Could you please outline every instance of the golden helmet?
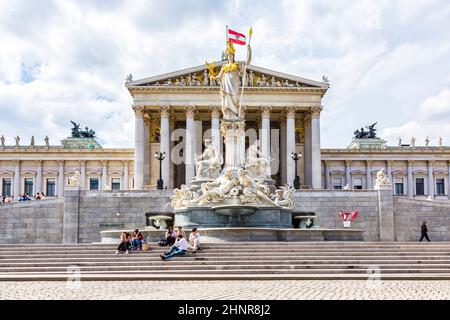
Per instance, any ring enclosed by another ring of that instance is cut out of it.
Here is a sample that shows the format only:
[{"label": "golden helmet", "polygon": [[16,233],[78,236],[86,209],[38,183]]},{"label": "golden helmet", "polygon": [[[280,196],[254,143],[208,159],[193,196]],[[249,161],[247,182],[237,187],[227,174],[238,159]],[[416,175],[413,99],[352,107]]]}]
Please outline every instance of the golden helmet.
[{"label": "golden helmet", "polygon": [[230,41],[228,41],[228,45],[227,48],[226,53],[230,53],[234,55],[235,55],[235,49],[232,42]]}]

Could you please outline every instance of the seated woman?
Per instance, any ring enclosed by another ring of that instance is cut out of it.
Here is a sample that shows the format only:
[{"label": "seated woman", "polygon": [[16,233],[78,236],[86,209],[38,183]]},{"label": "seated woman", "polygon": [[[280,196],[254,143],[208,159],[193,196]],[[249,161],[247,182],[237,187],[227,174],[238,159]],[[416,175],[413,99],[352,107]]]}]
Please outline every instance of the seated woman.
[{"label": "seated woman", "polygon": [[127,250],[126,254],[128,254],[130,250],[131,252],[132,247],[131,234],[128,232],[126,232],[126,240]]},{"label": "seated woman", "polygon": [[132,236],[133,240],[132,239],[133,250],[142,250],[143,237],[142,232],[139,231],[139,229],[135,229]]},{"label": "seated woman", "polygon": [[128,248],[127,234],[126,232],[122,232],[120,236],[120,243],[116,252],[116,255],[120,253],[124,253],[127,254],[129,253]]},{"label": "seated woman", "polygon": [[41,200],[41,195],[39,191],[36,195],[35,200]]}]

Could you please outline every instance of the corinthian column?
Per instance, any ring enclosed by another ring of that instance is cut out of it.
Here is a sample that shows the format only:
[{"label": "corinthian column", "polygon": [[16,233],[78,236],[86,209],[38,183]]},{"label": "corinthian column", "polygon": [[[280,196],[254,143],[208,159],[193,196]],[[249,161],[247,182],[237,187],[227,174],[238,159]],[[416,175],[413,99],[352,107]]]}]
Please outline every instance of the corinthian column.
[{"label": "corinthian column", "polygon": [[427,170],[428,168],[428,196],[432,198],[434,198],[434,184],[433,167],[434,161],[430,160],[428,163]]},{"label": "corinthian column", "polygon": [[[262,106],[261,108],[261,112],[262,124],[260,141],[261,143],[261,152],[265,158],[270,158],[270,112],[272,108],[271,106]],[[270,166],[271,165],[267,166],[267,171],[266,175],[270,177],[271,173]]]},{"label": "corinthian column", "polygon": [[14,174],[14,181],[13,190],[14,200],[16,201],[17,199],[20,195],[20,174],[21,162],[20,160],[16,160],[15,162],[14,160],[15,165]]},{"label": "corinthian column", "polygon": [[164,187],[169,187],[170,171],[170,129],[169,125],[170,107],[168,106],[162,106],[160,109],[161,112],[160,135],[161,133],[160,152],[165,152],[165,159],[161,162],[162,168],[162,178],[164,183]]},{"label": "corinthian column", "polygon": [[291,157],[291,153],[296,152],[295,133],[295,107],[291,106],[286,108],[286,164],[287,162],[286,169],[286,175],[287,183],[292,186],[295,178],[295,161]]},{"label": "corinthian column", "polygon": [[196,150],[195,151],[196,137],[196,130],[194,118],[195,114],[195,106],[186,106],[186,128],[185,161],[185,183],[189,185],[192,181],[195,175],[195,167],[194,158]]},{"label": "corinthian column", "polygon": [[372,177],[371,170],[372,170],[371,167],[372,161],[370,160],[366,160],[366,189],[373,189]]},{"label": "corinthian column", "polygon": [[59,160],[61,161],[58,161],[59,166],[58,177],[58,192],[57,196],[59,197],[63,197],[64,193],[64,183],[65,185],[64,176],[64,160]]},{"label": "corinthian column", "polygon": [[280,167],[280,181],[282,185],[286,184],[288,182],[286,178],[286,175],[287,161],[291,160],[292,162],[292,159],[288,158],[286,158],[286,118],[284,113],[283,111],[280,117],[280,155],[279,159]]},{"label": "corinthian column", "polygon": [[220,107],[218,106],[210,106],[211,118],[211,135],[212,145],[217,149],[220,154],[222,153],[221,147],[222,147],[220,131],[220,125],[219,121],[220,115]]},{"label": "corinthian column", "polygon": [[413,161],[409,160],[407,162],[407,192],[408,198],[414,199],[414,191],[413,170]]},{"label": "corinthian column", "polygon": [[123,161],[123,178],[122,189],[124,190],[128,190],[129,188],[129,178],[128,161]]},{"label": "corinthian column", "polygon": [[312,171],[311,169],[312,177],[312,187],[315,189],[321,189],[321,163],[320,140],[320,113],[322,109],[321,107],[315,107],[312,109],[311,118],[312,118],[311,123],[311,163]]},{"label": "corinthian column", "polygon": [[42,160],[37,160],[37,166],[36,181],[35,194],[42,192]]},{"label": "corinthian column", "polygon": [[144,115],[144,144],[143,142],[144,147],[143,168],[143,185],[145,186],[151,184],[150,179],[150,158],[150,125],[151,121],[150,117],[148,113],[147,113],[145,114]]},{"label": "corinthian column", "polygon": [[80,165],[80,174],[81,176],[80,181],[81,189],[85,189],[86,187],[86,162],[85,160],[81,160],[79,161]]},{"label": "corinthian column", "polygon": [[309,186],[312,186],[312,167],[311,163],[312,159],[312,151],[311,128],[311,115],[307,114],[304,119],[304,169],[305,167],[304,174],[304,179],[305,179],[304,183]]},{"label": "corinthian column", "polygon": [[134,165],[134,189],[138,190],[143,189],[144,177],[144,155],[145,149],[144,142],[145,138],[144,123],[144,106],[133,106],[133,110],[135,111],[135,142]]}]

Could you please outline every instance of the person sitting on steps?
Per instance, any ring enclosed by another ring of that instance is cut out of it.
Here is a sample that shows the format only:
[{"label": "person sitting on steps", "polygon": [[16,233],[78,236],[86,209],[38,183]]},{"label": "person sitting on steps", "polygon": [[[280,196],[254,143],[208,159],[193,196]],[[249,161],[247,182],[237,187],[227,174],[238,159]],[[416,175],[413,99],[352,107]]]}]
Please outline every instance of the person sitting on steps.
[{"label": "person sitting on steps", "polygon": [[180,225],[179,227],[178,225],[176,232],[177,235],[182,234],[183,237],[186,238],[186,236],[185,232]]},{"label": "person sitting on steps", "polygon": [[120,236],[120,243],[117,249],[116,254],[123,253],[127,254],[129,253],[128,249],[127,234],[126,232],[122,232]]},{"label": "person sitting on steps", "polygon": [[143,237],[142,232],[139,231],[139,229],[135,229],[133,233],[133,241],[132,239],[133,250],[142,250]]},{"label": "person sitting on steps", "polygon": [[161,240],[160,239],[159,245],[162,246],[171,246],[175,243],[177,235],[176,234],[174,230],[173,232],[173,227],[169,226],[165,234],[165,238]]},{"label": "person sitting on steps", "polygon": [[193,252],[191,253],[195,254],[197,250],[201,250],[200,245],[200,235],[196,228],[193,228],[189,236],[189,244],[191,248],[192,246]]},{"label": "person sitting on steps", "polygon": [[185,254],[188,248],[188,244],[186,240],[181,233],[177,235],[177,239],[175,243],[165,255],[160,255],[160,256],[163,261],[168,259],[174,256],[183,255]]}]

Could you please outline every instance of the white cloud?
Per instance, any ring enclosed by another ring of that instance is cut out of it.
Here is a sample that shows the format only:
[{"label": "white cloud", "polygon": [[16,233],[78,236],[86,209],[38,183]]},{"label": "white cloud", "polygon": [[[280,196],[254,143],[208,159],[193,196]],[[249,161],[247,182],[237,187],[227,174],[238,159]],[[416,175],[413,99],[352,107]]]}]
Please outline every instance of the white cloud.
[{"label": "white cloud", "polygon": [[450,89],[446,88],[441,91],[440,93],[435,96],[430,97],[425,100],[421,105],[420,109],[424,116],[431,118],[437,117],[449,119],[450,113]]},{"label": "white cloud", "polygon": [[[137,79],[200,64],[206,59],[218,59],[223,46],[226,24],[246,32],[251,25],[254,29],[253,46],[254,64],[317,80],[327,74],[332,86],[325,99],[322,125],[323,147],[342,147],[347,145],[354,129],[372,121],[378,121],[383,134],[395,139],[397,134],[408,134],[415,130],[409,123],[421,124],[424,107],[431,115],[446,108],[444,95],[435,97],[440,103],[425,101],[436,94],[436,89],[447,87],[450,81],[450,30],[446,27],[450,17],[450,6],[446,0],[418,1],[310,1],[250,2],[237,0],[224,2],[202,1],[189,2],[172,0],[164,1],[131,0],[127,1],[5,1],[0,0],[0,34],[2,41],[0,57],[0,132],[11,141],[19,133],[25,142],[32,134],[41,141],[47,133],[55,144],[70,133],[70,119],[93,128],[104,146],[133,147],[134,121],[130,105],[132,100],[124,85],[125,76],[130,72]],[[424,135],[432,135],[434,119],[428,118],[429,125],[421,127]]]}]

